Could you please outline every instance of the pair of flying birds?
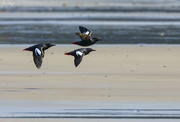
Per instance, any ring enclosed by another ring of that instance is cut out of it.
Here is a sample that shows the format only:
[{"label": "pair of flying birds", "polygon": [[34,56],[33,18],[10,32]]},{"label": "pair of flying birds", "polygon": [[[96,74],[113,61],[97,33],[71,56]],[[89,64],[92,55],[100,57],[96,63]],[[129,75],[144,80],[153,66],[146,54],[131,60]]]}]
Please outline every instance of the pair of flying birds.
[{"label": "pair of flying birds", "polygon": [[[31,51],[33,52],[33,56],[34,62],[37,68],[40,68],[42,64],[42,60],[45,54],[45,52],[44,51],[53,46],[55,46],[54,44],[48,43],[40,43],[42,44],[37,44],[30,47],[24,49],[23,51]],[[86,28],[81,26],[79,26],[79,29],[81,33],[75,33],[80,37],[81,41],[73,42],[72,44],[78,45],[81,46],[89,46],[94,44],[98,41],[102,39],[96,38],[91,38],[91,34],[93,33]],[[74,64],[76,67],[81,63],[83,56],[88,54],[92,51],[96,51],[94,49],[90,48],[80,48],[78,49],[77,49],[73,51],[66,53],[65,54],[65,55],[69,55],[74,56]]]}]

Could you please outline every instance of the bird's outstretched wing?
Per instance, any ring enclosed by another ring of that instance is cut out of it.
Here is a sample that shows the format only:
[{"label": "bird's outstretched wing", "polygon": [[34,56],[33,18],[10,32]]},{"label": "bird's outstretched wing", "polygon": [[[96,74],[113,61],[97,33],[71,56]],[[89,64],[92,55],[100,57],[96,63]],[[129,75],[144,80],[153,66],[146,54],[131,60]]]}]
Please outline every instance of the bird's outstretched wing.
[{"label": "bird's outstretched wing", "polygon": [[76,67],[81,63],[82,59],[84,54],[82,52],[78,51],[76,51],[76,55],[74,56],[75,58],[74,59],[74,63]]},{"label": "bird's outstretched wing", "polygon": [[80,38],[82,41],[88,41],[90,38],[90,36],[83,33],[76,33]]},{"label": "bird's outstretched wing", "polygon": [[79,29],[81,33],[75,33],[82,39],[80,40],[86,41],[84,40],[89,40],[91,36],[92,32],[86,28],[81,26],[79,26]]},{"label": "bird's outstretched wing", "polygon": [[40,68],[42,64],[42,60],[43,56],[42,47],[40,50],[39,48],[35,48],[35,50],[33,52],[33,56],[34,62],[37,68]]},{"label": "bird's outstretched wing", "polygon": [[74,62],[74,63],[76,67],[81,63],[82,59],[82,57],[75,57]]},{"label": "bird's outstretched wing", "polygon": [[91,31],[84,27],[80,26],[79,27],[80,32],[86,34],[86,35],[90,35],[91,33]]}]

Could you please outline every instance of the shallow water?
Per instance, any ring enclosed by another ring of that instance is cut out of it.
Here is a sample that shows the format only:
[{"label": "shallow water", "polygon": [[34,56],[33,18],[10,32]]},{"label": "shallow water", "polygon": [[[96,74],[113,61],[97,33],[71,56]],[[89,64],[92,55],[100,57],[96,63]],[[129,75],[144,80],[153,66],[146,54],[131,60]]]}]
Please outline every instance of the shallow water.
[{"label": "shallow water", "polygon": [[136,44],[140,43],[155,44],[179,44],[180,34],[180,23],[162,22],[117,22],[119,21],[109,22],[105,21],[95,22],[88,23],[87,21],[83,22],[73,21],[74,22],[68,21],[15,21],[11,22],[7,21],[2,21],[0,25],[1,30],[0,33],[0,44],[20,44],[48,42],[59,44],[69,44],[76,41],[80,40],[78,36],[74,34],[79,31],[78,26],[83,25],[88,28],[93,32],[92,37],[98,37],[104,39],[98,44]]},{"label": "shallow water", "polygon": [[46,42],[50,42],[60,44],[71,44],[72,42],[80,40],[78,36],[74,34],[79,31],[78,26],[84,26],[92,31],[92,37],[97,37],[102,38],[103,41],[97,43],[100,44],[137,44],[141,43],[152,44],[179,44],[180,34],[180,21],[179,11],[180,2],[176,0],[171,1],[167,0],[154,1],[150,0],[145,1],[143,0],[115,0],[111,1],[105,0],[100,0],[86,1],[80,0],[76,1],[72,0],[61,1],[55,0],[50,2],[44,1],[31,2],[23,0],[21,6],[18,1],[10,1],[14,5],[12,6],[9,5],[8,1],[4,1],[7,6],[0,6],[0,14],[1,12],[0,21],[0,44],[28,44]]},{"label": "shallow water", "polygon": [[[34,102],[26,101],[1,101],[1,104],[5,105],[4,106],[0,106],[1,110],[0,114],[0,118],[75,118],[88,119],[92,118],[103,119],[180,119],[180,109],[176,106],[180,105],[178,103],[174,103],[174,105],[167,103],[151,103],[125,102],[127,103],[121,102],[79,102],[75,101],[69,102],[60,102],[56,101],[48,102],[38,102],[32,101]],[[46,107],[42,106],[45,105]]]},{"label": "shallow water", "polygon": [[79,1],[70,0],[62,1],[54,0],[50,2],[48,1],[44,1],[30,2],[25,0],[21,1],[7,1],[5,0],[0,3],[0,14],[1,12],[0,21],[0,44],[27,44],[46,42],[50,42],[60,44],[68,44],[81,39],[74,33],[79,32],[78,26],[81,25],[86,27],[93,32],[92,37],[98,37],[104,39],[98,44],[136,44],[140,43],[155,44],[179,44],[180,32],[180,24],[179,22],[180,18],[179,13],[180,9],[180,2],[177,0],[162,0],[158,1],[146,0],[114,0],[110,1],[106,0],[97,0],[89,1],[77,0]]},{"label": "shallow water", "polygon": [[14,115],[12,116],[4,116],[0,117],[1,118],[82,118],[80,119],[84,118],[89,119],[89,118],[108,119],[146,119],[180,119],[180,109],[63,109],[65,110],[60,110],[60,112],[11,112],[10,114]]}]

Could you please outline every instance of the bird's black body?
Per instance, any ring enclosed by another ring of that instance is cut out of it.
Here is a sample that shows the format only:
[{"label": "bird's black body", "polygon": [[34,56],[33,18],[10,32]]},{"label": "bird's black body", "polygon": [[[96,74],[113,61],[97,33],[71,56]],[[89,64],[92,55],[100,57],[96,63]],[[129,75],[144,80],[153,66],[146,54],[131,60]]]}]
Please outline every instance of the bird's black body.
[{"label": "bird's black body", "polygon": [[81,63],[83,56],[88,54],[92,51],[96,51],[94,49],[90,48],[79,48],[81,49],[77,49],[73,51],[66,53],[64,54],[66,55],[70,55],[74,56],[74,63],[76,67]]},{"label": "bird's black body", "polygon": [[81,39],[81,41],[77,41],[72,43],[73,44],[81,46],[89,46],[95,44],[96,42],[101,40],[101,39],[94,37],[96,38],[91,38],[91,36],[92,32],[86,28],[81,26],[79,26],[79,29],[81,33],[76,33]]},{"label": "bird's black body", "polygon": [[37,68],[40,68],[42,64],[42,58],[43,58],[45,54],[44,50],[46,50],[51,47],[56,45],[49,43],[40,43],[42,44],[37,44],[30,47],[24,49],[24,51],[32,51],[33,52],[33,56],[34,62]]}]

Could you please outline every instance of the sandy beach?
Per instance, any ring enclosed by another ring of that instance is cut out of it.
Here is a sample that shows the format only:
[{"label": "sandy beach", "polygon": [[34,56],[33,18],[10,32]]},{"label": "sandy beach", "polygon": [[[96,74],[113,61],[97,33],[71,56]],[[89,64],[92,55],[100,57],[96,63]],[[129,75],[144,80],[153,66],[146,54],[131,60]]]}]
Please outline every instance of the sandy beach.
[{"label": "sandy beach", "polygon": [[[0,91],[1,95],[0,106],[1,110],[0,115],[2,121],[13,121],[12,118],[3,119],[3,117],[15,117],[19,116],[19,113],[28,112],[58,112],[67,109],[78,109],[82,110],[87,109],[164,109],[180,109],[180,81],[179,83],[180,75],[180,58],[179,54],[180,50],[180,45],[96,45],[91,47],[96,50],[96,51],[84,57],[83,61],[81,63],[77,68],[74,66],[73,57],[64,55],[65,52],[71,51],[81,47],[70,45],[58,45],[47,50],[43,62],[41,69],[37,69],[34,65],[31,52],[21,51],[31,45],[0,45],[0,67],[1,65],[0,78],[1,85]],[[84,119],[61,119],[65,121],[84,121]],[[44,119],[28,119],[30,121],[44,121]],[[93,120],[88,121],[106,121],[102,119]],[[20,119],[16,118],[17,121],[25,121],[26,119]],[[55,121],[60,121],[57,119],[51,119]],[[130,121],[125,119],[120,121]],[[112,119],[114,121],[118,121],[120,120]],[[109,121],[110,119],[105,120]]]}]

